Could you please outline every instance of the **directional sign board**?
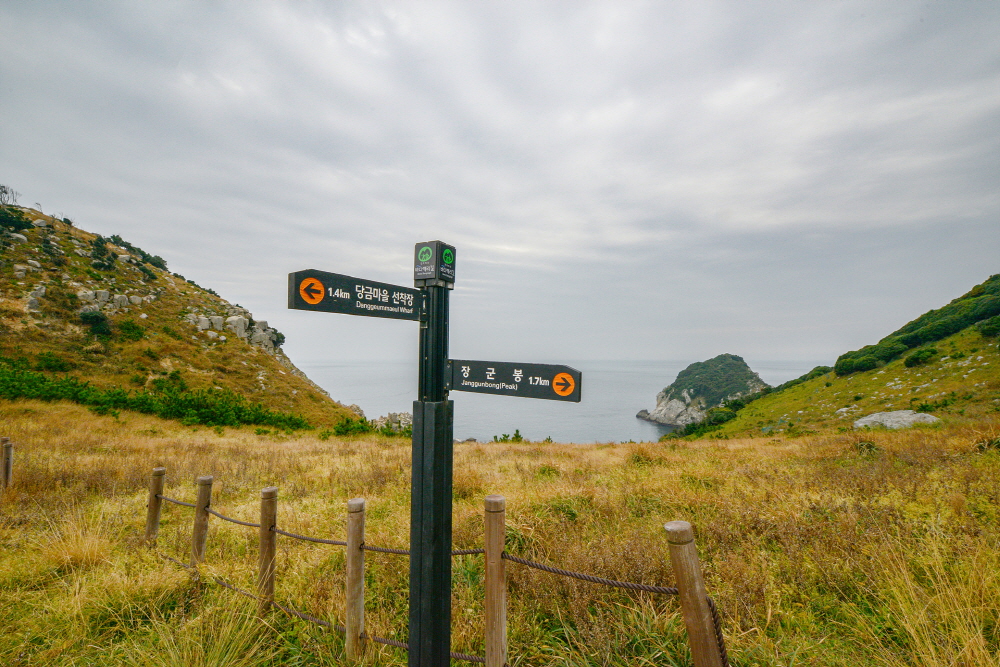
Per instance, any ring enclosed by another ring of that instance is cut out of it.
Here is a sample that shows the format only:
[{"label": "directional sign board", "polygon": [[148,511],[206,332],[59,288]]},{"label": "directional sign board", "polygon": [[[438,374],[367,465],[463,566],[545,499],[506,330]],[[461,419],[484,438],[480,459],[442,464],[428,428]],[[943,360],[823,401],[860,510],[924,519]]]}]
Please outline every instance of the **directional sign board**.
[{"label": "directional sign board", "polygon": [[577,402],[581,401],[581,372],[563,365],[464,360],[450,360],[450,390]]},{"label": "directional sign board", "polygon": [[315,270],[305,270],[288,274],[288,308],[295,309],[419,321],[423,296],[421,290]]}]

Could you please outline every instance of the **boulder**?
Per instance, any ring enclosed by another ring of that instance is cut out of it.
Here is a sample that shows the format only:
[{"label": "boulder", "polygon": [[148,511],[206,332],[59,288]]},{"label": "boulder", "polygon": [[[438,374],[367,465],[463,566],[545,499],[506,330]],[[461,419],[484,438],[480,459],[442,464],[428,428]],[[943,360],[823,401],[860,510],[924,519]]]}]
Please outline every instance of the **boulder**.
[{"label": "boulder", "polygon": [[45,296],[46,291],[46,287],[43,285],[38,285],[29,295],[30,297],[39,298]]},{"label": "boulder", "polygon": [[26,308],[29,311],[33,312],[39,310],[39,303],[38,299],[34,297],[30,297],[27,301]]},{"label": "boulder", "polygon": [[206,317],[202,316],[197,319],[196,325],[199,331],[206,330],[211,328],[211,321]]},{"label": "boulder", "polygon": [[246,318],[239,315],[234,315],[229,317],[225,321],[225,327],[232,332],[239,338],[244,339],[247,337],[246,329],[249,322]]},{"label": "boulder", "polygon": [[46,220],[42,219],[36,219],[32,221],[32,223],[35,227],[48,227],[48,223]]},{"label": "boulder", "polygon": [[27,242],[27,237],[21,234],[12,232],[7,235],[14,240],[20,242]]},{"label": "boulder", "polygon": [[129,302],[133,305],[140,305],[143,301],[142,297],[136,295],[132,295],[127,298],[129,298]]},{"label": "boulder", "polygon": [[123,307],[127,307],[129,305],[129,301],[128,296],[120,294],[115,294],[112,299],[112,303],[115,308]]},{"label": "boulder", "polygon": [[875,427],[879,426],[891,429],[905,428],[918,424],[933,424],[942,420],[929,414],[916,412],[912,410],[899,410],[897,411],[875,413],[861,418],[854,422],[854,428]]},{"label": "boulder", "polygon": [[35,269],[40,269],[42,268],[40,263],[35,260],[30,260],[30,259],[25,262],[31,267]]},{"label": "boulder", "polygon": [[94,291],[90,290],[81,290],[77,292],[77,298],[82,301],[90,303],[96,301],[96,295]]},{"label": "boulder", "polygon": [[110,295],[109,291],[105,290],[95,290],[95,298],[98,303],[105,303],[110,299]]},{"label": "boulder", "polygon": [[220,316],[213,316],[209,317],[212,329],[219,331],[223,330],[224,324],[224,319]]}]

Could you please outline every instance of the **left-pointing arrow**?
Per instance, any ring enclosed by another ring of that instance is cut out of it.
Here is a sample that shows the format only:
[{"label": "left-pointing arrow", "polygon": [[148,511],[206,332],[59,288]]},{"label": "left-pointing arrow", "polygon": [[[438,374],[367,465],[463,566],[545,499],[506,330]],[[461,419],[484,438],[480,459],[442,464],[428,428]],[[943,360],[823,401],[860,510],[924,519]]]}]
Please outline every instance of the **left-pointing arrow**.
[{"label": "left-pointing arrow", "polygon": [[307,277],[300,283],[299,292],[304,301],[311,305],[316,305],[322,301],[325,293],[324,287],[321,281],[314,277]]}]

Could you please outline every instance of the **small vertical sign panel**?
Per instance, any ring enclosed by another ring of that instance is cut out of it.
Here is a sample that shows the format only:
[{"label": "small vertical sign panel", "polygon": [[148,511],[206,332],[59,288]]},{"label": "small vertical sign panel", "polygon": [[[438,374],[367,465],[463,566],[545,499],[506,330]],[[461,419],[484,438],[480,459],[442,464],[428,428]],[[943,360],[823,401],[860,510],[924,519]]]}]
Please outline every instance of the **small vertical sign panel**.
[{"label": "small vertical sign panel", "polygon": [[455,274],[456,252],[454,247],[438,240],[416,244],[415,249],[414,272],[414,280],[417,287],[433,284],[445,284],[451,286],[455,281]]}]

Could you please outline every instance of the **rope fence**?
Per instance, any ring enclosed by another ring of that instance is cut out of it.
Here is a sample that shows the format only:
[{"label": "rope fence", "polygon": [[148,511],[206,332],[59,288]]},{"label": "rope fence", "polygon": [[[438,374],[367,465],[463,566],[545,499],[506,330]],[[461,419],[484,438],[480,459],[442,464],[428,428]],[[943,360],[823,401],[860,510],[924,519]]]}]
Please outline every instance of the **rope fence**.
[{"label": "rope fence", "polygon": [[[261,519],[259,523],[243,521],[226,516],[211,508],[212,477],[198,477],[198,500],[193,504],[162,495],[165,468],[155,468],[151,479],[145,538],[148,545],[155,545],[160,521],[161,501],[195,509],[191,561],[189,565],[164,554],[166,559],[197,572],[197,565],[204,560],[209,515],[231,523],[260,530],[259,568],[256,594],[239,588],[215,576],[214,583],[258,601],[260,614],[273,607],[297,618],[344,633],[348,660],[361,661],[367,641],[408,650],[406,642],[368,635],[364,628],[364,551],[409,556],[410,550],[367,545],[364,540],[365,500],[357,497],[348,501],[347,540],[327,539],[296,534],[276,527],[277,487],[269,487],[261,491]],[[486,657],[451,652],[453,659],[499,667],[507,667],[507,599],[505,561],[556,575],[620,589],[679,597],[695,667],[730,667],[717,607],[706,592],[691,525],[680,520],[665,524],[672,567],[677,581],[677,588],[615,580],[563,569],[512,555],[504,549],[506,519],[505,498],[491,494],[485,501],[485,548],[453,550],[452,556],[485,555],[485,585]],[[341,626],[274,601],[274,583],[277,534],[300,541],[346,547],[346,624]]]}]

